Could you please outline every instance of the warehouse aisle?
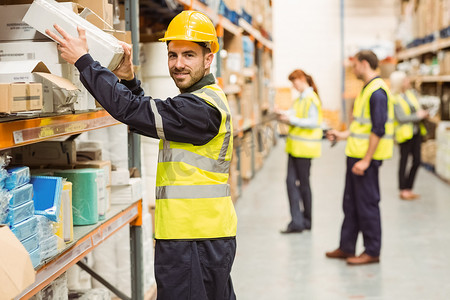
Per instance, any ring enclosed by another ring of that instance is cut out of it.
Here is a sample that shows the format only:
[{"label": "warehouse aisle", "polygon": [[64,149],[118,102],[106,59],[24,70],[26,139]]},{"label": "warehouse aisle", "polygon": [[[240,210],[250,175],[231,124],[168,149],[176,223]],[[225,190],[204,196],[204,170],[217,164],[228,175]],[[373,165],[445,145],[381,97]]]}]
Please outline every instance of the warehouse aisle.
[{"label": "warehouse aisle", "polygon": [[[380,264],[360,266],[347,266],[345,261],[327,259],[324,252],[337,248],[343,214],[341,208],[345,168],[344,143],[330,149],[328,142],[324,143],[322,158],[313,161],[311,178],[313,195],[313,229],[300,234],[280,235],[279,230],[285,227],[289,219],[288,202],[285,188],[286,158],[283,139],[271,153],[262,169],[244,190],[236,205],[238,217],[238,249],[232,273],[237,298],[241,300],[261,300],[276,299],[280,300],[317,299],[335,300],[344,299],[450,299],[450,187],[422,167],[418,175],[415,191],[422,194],[422,198],[413,202],[401,201],[398,197],[396,176],[398,157],[384,163],[381,169],[382,211],[383,244]],[[362,243],[359,239],[358,252],[362,251]]]}]

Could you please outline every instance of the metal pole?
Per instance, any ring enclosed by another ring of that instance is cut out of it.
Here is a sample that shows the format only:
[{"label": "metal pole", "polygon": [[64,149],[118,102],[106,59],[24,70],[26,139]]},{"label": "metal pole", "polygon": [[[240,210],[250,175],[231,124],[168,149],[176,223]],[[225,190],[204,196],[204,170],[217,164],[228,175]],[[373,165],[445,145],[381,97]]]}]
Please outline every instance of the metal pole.
[{"label": "metal pole", "polygon": [[[125,10],[126,30],[131,31],[133,48],[133,65],[139,65],[139,4],[138,0],[125,0]],[[128,138],[129,168],[135,168],[141,173],[141,151],[140,135],[133,133],[129,133]]]},{"label": "metal pole", "polygon": [[143,272],[143,266],[142,264],[143,260],[142,237],[142,226],[130,226],[130,242],[131,268],[132,292],[132,300],[143,300],[144,298],[143,283],[144,279]]}]

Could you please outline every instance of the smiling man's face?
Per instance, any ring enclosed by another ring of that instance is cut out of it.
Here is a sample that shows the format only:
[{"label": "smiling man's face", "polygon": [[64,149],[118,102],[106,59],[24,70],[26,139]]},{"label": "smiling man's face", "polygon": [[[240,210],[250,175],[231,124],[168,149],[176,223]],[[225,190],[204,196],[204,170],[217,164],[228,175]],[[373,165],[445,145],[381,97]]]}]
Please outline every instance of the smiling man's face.
[{"label": "smiling man's face", "polygon": [[184,90],[189,88],[205,76],[209,70],[212,61],[213,55],[212,53],[205,53],[203,47],[196,43],[188,41],[181,41],[173,40],[168,45],[168,65],[170,74],[179,90]]}]

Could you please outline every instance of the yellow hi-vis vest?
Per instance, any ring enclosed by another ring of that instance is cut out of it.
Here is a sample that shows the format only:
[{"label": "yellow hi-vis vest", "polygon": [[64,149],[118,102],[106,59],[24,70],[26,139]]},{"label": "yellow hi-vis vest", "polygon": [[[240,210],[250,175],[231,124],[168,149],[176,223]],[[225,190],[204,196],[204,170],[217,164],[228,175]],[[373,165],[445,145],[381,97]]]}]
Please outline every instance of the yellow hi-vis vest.
[{"label": "yellow hi-vis vest", "polygon": [[157,170],[155,222],[155,239],[206,239],[236,236],[237,218],[230,194],[230,188],[228,184],[229,170],[233,147],[233,132],[230,111],[226,97],[218,85],[213,84],[204,87],[192,93],[220,111],[222,119],[218,134],[206,144],[198,146],[186,143],[173,142],[162,139],[159,146],[159,156]]},{"label": "yellow hi-vis vest", "polygon": [[363,158],[367,152],[369,145],[369,137],[371,133],[372,126],[370,108],[370,99],[372,94],[377,90],[381,88],[386,92],[388,100],[387,103],[387,120],[385,124],[385,134],[380,140],[376,150],[372,158],[376,160],[384,160],[392,157],[393,151],[394,119],[394,115],[393,102],[388,88],[385,82],[379,78],[375,78],[361,91],[355,101],[353,111],[353,120],[350,126],[350,135],[348,139],[345,152],[348,157],[359,158]]},{"label": "yellow hi-vis vest", "polygon": [[[407,116],[411,115],[411,109],[413,106],[417,112],[420,108],[419,102],[414,94],[411,90],[407,90],[404,95],[398,94],[394,96],[394,105],[396,105],[402,109],[403,113]],[[409,140],[413,137],[414,130],[414,124],[411,122],[400,124],[396,119],[395,124],[395,138],[397,143],[401,143],[405,142]],[[420,133],[422,136],[426,135],[427,131],[423,123],[419,123]]]},{"label": "yellow hi-vis vest", "polygon": [[308,118],[308,113],[311,105],[316,105],[318,112],[318,121],[315,128],[307,128],[294,126],[290,126],[286,142],[286,152],[294,157],[310,158],[321,157],[321,144],[323,135],[323,131],[320,126],[322,122],[323,118],[320,100],[315,92],[312,92],[304,98],[299,98],[294,102],[293,107],[296,113],[296,118]]}]

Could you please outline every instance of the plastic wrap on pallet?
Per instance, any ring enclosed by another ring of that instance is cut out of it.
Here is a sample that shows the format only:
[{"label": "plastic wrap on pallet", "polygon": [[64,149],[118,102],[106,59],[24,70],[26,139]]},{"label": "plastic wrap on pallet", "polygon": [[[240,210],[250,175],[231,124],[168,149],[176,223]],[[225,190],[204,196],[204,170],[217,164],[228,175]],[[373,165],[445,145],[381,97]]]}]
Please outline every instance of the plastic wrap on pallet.
[{"label": "plastic wrap on pallet", "polygon": [[39,247],[39,242],[40,242],[38,234],[33,234],[33,235],[21,241],[21,242],[27,251],[30,253]]},{"label": "plastic wrap on pallet", "polygon": [[21,241],[29,237],[35,233],[36,233],[38,224],[36,216],[34,216],[30,218],[12,226],[10,226],[11,230],[16,236]]},{"label": "plastic wrap on pallet", "polygon": [[69,292],[68,299],[71,300],[110,300],[111,298],[110,292],[107,289],[103,288],[94,288],[96,289],[86,290],[70,290]]},{"label": "plastic wrap on pallet", "polygon": [[12,195],[6,190],[2,189],[0,189],[0,224],[5,224],[7,221],[7,219],[9,211],[9,206],[10,200]]},{"label": "plastic wrap on pallet", "polygon": [[7,223],[11,224],[9,225],[14,225],[32,217],[34,214],[34,203],[33,201],[29,201],[27,202],[22,204],[16,207],[12,208],[10,207],[7,219]]},{"label": "plastic wrap on pallet", "polygon": [[16,207],[28,201],[32,200],[33,194],[33,188],[32,184],[25,184],[24,186],[14,189],[10,191],[11,195],[11,199],[10,199],[9,203],[11,207]]},{"label": "plastic wrap on pallet", "polygon": [[39,245],[41,252],[41,261],[43,261],[58,254],[58,242],[59,238],[55,235],[54,235],[44,240],[41,240]]},{"label": "plastic wrap on pallet", "polygon": [[46,217],[40,215],[36,215],[35,217],[37,221],[37,233],[39,236],[39,240],[44,240],[50,237],[55,234],[55,230],[54,222],[53,222]]},{"label": "plastic wrap on pallet", "polygon": [[9,174],[10,175],[6,178],[5,185],[6,189],[11,190],[15,188],[17,188],[26,184],[30,181],[30,171],[29,167],[24,166],[22,167],[18,167],[8,168],[7,170]]}]

